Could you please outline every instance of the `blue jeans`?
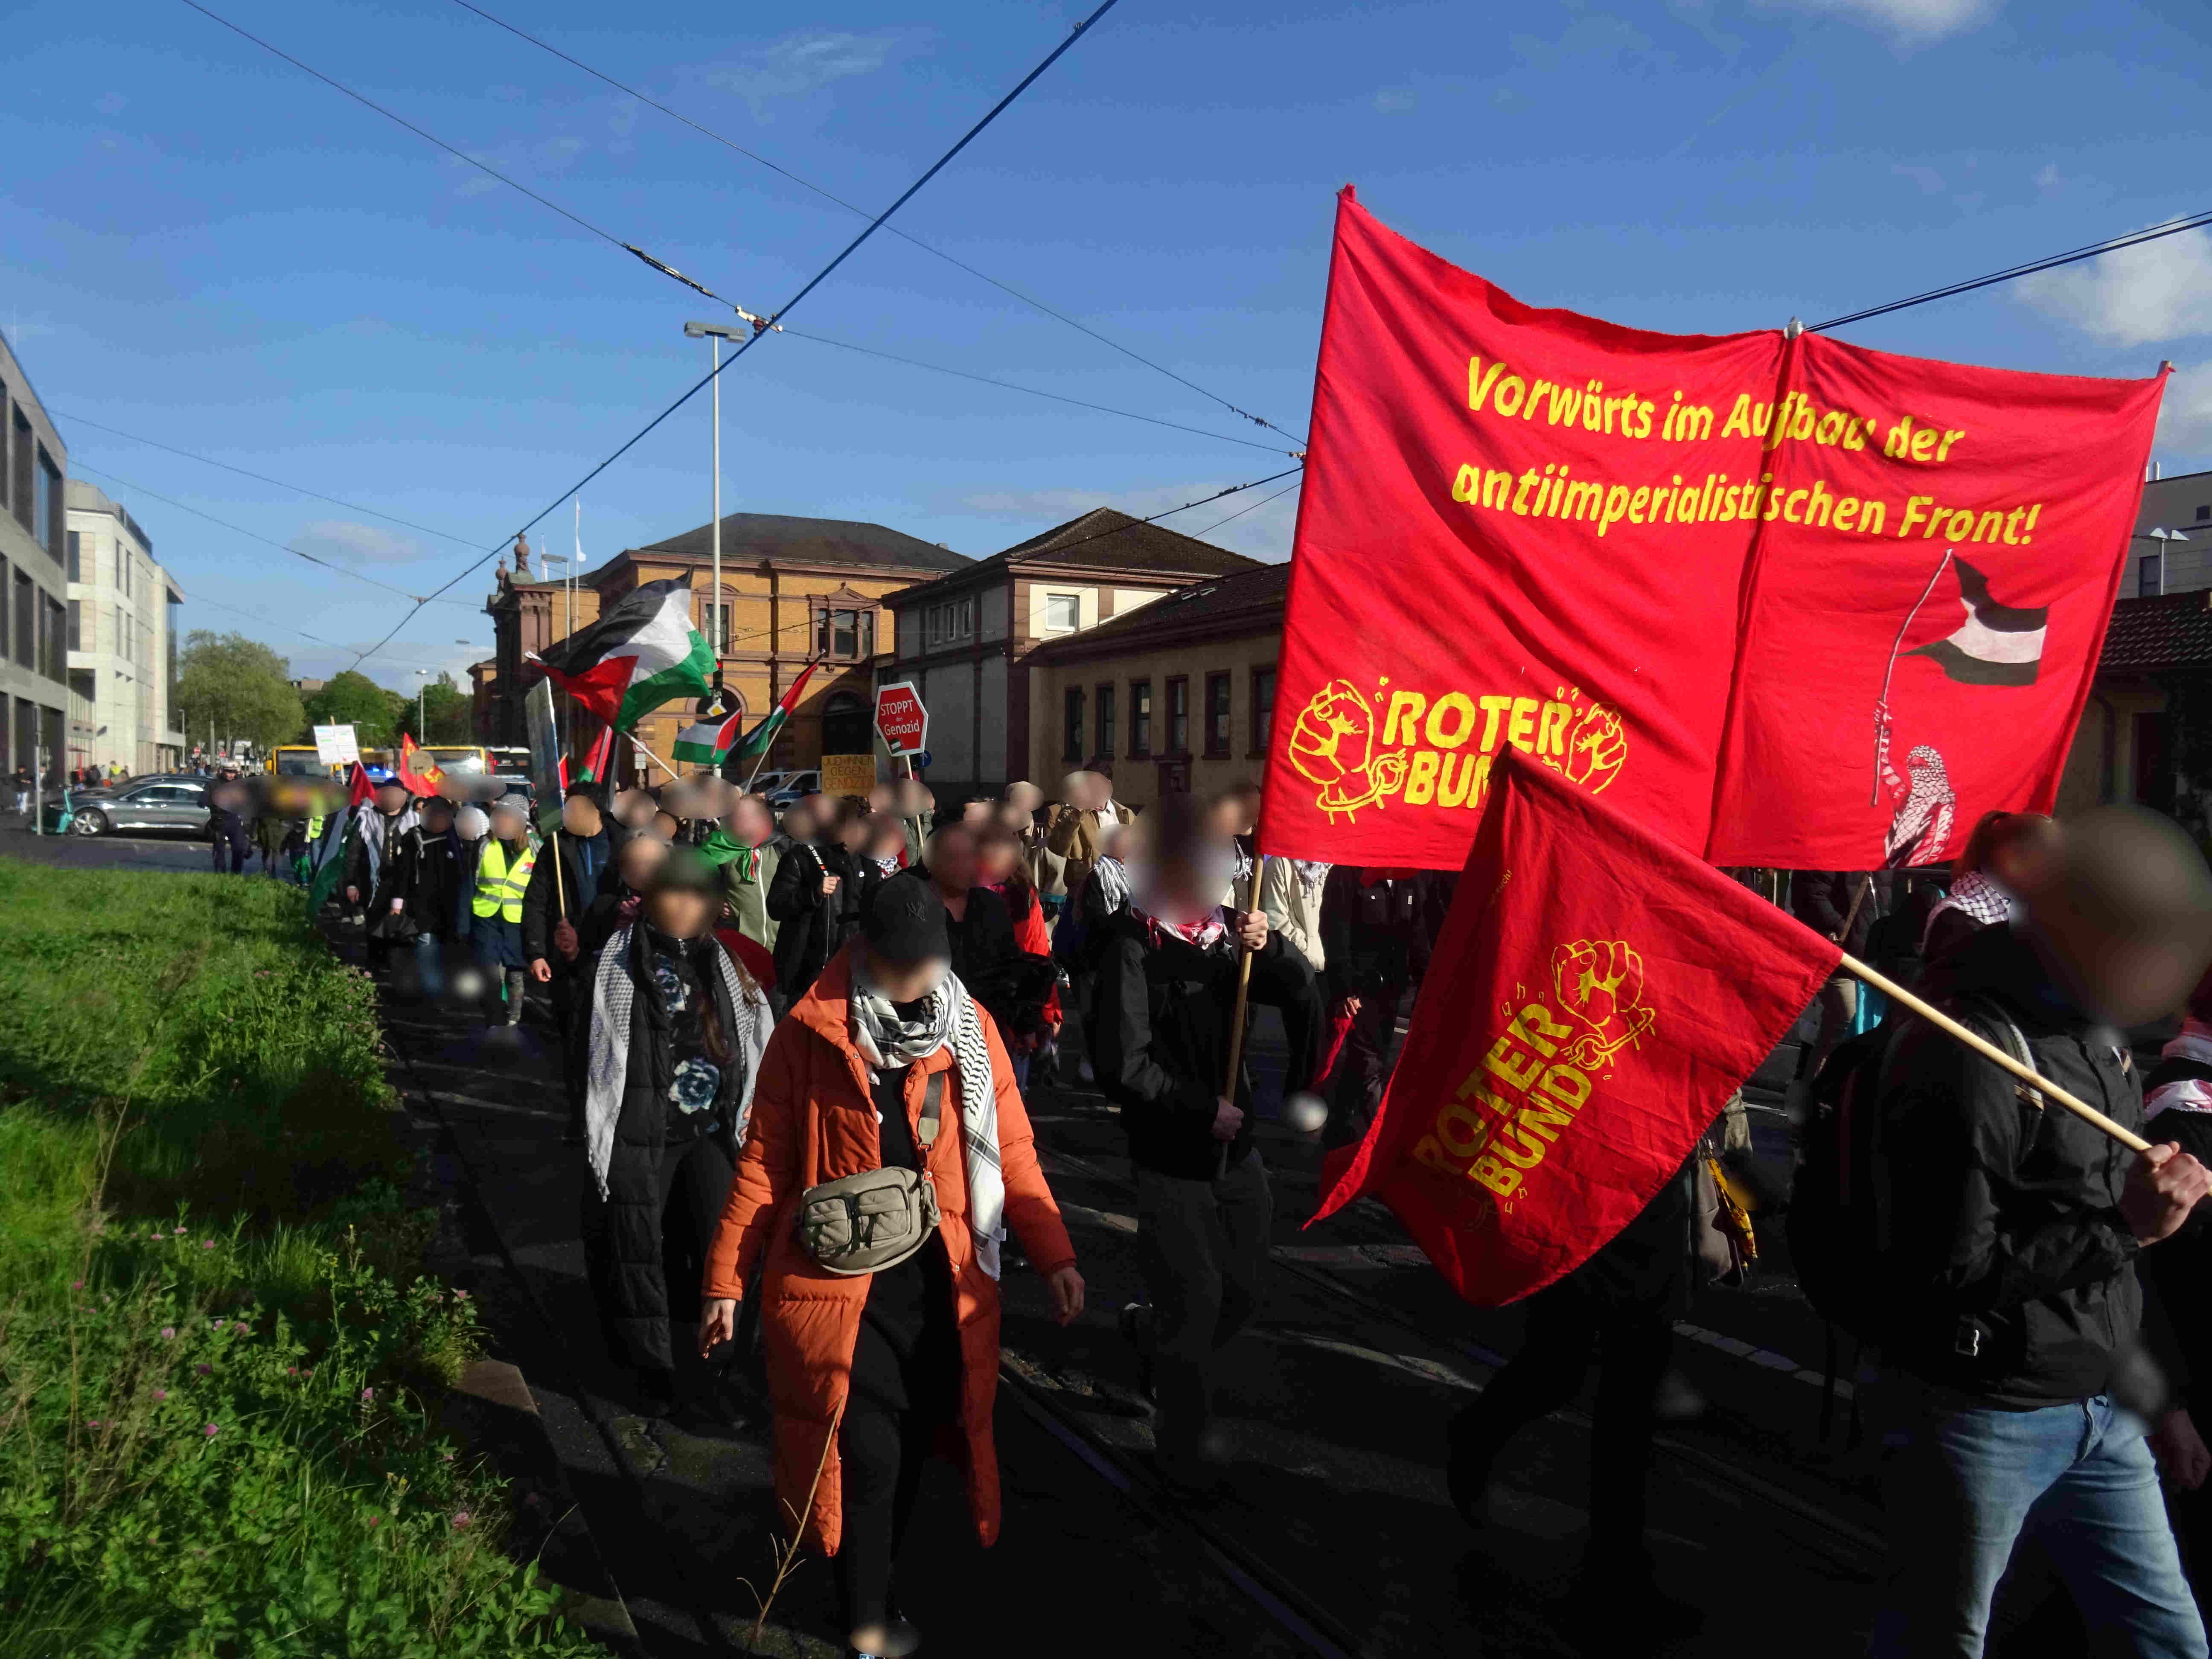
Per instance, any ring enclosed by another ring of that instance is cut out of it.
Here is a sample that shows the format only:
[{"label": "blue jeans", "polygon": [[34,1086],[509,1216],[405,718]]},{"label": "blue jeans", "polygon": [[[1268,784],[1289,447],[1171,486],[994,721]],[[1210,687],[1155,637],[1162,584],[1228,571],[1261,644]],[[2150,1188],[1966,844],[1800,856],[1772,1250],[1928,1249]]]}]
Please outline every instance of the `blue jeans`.
[{"label": "blue jeans", "polygon": [[1887,1385],[1882,1403],[1884,1497],[1891,1547],[1883,1609],[1875,1626],[1871,1651],[1881,1659],[1978,1659],[1983,1652],[1992,1598],[2021,1534],[2030,1530],[2046,1544],[2094,1638],[2142,1659],[2206,1659],[2204,1626],[2180,1565],[2142,1423],[2104,1396],[2037,1410],[1959,1409],[1933,1399],[1923,1387],[1903,1378]]}]

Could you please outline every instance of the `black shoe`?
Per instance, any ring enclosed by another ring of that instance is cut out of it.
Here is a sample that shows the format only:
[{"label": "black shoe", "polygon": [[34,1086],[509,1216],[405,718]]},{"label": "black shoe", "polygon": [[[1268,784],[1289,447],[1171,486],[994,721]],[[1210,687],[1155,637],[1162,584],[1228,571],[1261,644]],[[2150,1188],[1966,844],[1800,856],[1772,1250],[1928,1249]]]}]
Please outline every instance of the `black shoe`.
[{"label": "black shoe", "polygon": [[1478,1531],[1485,1530],[1489,1523],[1490,1489],[1495,1450],[1486,1443],[1465,1416],[1455,1419],[1448,1429],[1447,1484],[1451,1501],[1467,1524]]}]

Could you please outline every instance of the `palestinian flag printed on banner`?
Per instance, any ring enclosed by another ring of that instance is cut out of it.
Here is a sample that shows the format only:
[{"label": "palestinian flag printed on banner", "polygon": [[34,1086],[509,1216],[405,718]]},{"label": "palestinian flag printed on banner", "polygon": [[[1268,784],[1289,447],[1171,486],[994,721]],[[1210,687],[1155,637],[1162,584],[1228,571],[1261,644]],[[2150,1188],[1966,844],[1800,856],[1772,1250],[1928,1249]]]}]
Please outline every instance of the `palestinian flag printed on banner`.
[{"label": "palestinian flag printed on banner", "polygon": [[692,625],[690,583],[688,577],[642,584],[624,595],[598,620],[537,655],[551,679],[592,714],[623,730],[634,730],[641,718],[673,700],[707,695],[715,661],[709,646]]},{"label": "palestinian flag printed on banner", "polygon": [[[773,708],[737,744],[731,757],[745,761],[764,755],[787,721],[820,659],[810,661]],[[679,740],[678,753],[683,753]]]},{"label": "palestinian flag printed on banner", "polygon": [[2049,608],[2007,606],[1992,598],[1988,580],[1977,568],[1954,556],[1952,561],[1966,617],[1962,626],[1947,637],[1905,653],[1932,659],[1952,681],[1975,685],[2026,686],[2034,684],[2045,644]]},{"label": "palestinian flag printed on banner", "polygon": [[742,729],[743,713],[740,709],[722,719],[704,720],[685,726],[676,738],[672,752],[676,760],[719,767],[727,757]]}]

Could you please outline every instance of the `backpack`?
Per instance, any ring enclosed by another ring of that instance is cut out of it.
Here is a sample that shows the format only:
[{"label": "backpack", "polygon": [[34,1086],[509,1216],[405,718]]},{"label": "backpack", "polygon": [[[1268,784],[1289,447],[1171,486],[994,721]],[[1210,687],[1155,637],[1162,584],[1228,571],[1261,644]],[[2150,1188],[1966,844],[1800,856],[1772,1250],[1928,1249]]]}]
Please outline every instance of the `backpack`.
[{"label": "backpack", "polygon": [[[1802,1132],[1786,1224],[1793,1264],[1806,1298],[1821,1318],[1865,1342],[1881,1342],[1899,1312],[1893,1286],[1881,1265],[1889,1244],[1888,1184],[1883,1163],[1882,1087],[1898,1043],[1911,1016],[1900,1010],[1874,1028],[1838,1044],[1814,1080],[1811,1108]],[[1996,1004],[1976,997],[1964,1011],[1994,1030],[1996,1044],[2025,1066],[2033,1064],[2026,1036]],[[2040,1093],[2021,1083],[2015,1089],[2022,1101],[2041,1109]]]}]

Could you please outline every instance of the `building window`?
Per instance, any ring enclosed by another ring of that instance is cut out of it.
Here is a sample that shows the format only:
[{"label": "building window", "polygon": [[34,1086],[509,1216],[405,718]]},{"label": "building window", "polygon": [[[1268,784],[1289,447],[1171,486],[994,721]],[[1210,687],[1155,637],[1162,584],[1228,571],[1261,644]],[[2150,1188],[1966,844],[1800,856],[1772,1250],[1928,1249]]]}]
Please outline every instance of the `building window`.
[{"label": "building window", "polygon": [[1166,680],[1167,715],[1166,754],[1176,757],[1186,756],[1189,751],[1189,704],[1188,677],[1176,676]]},{"label": "building window", "polygon": [[42,624],[40,643],[40,672],[49,679],[64,680],[66,677],[67,618],[64,604],[41,594]]},{"label": "building window", "polygon": [[1075,631],[1080,628],[1081,599],[1079,593],[1047,592],[1043,600],[1043,629],[1048,633],[1063,633]]},{"label": "building window", "polygon": [[924,648],[933,648],[974,639],[975,632],[975,612],[973,595],[940,602],[926,607],[924,612]]},{"label": "building window", "polygon": [[872,755],[872,702],[854,692],[836,692],[825,701],[823,727],[823,753],[841,755]]},{"label": "building window", "polygon": [[1133,758],[1150,757],[1152,750],[1152,688],[1149,680],[1131,683],[1129,754]]},{"label": "building window", "polygon": [[1226,672],[1208,673],[1205,684],[1205,754],[1210,757],[1226,757],[1231,751],[1231,676]]},{"label": "building window", "polygon": [[13,578],[14,653],[15,663],[26,669],[34,668],[36,662],[36,593],[31,577],[18,569]]},{"label": "building window", "polygon": [[816,654],[838,661],[854,661],[874,656],[874,614],[872,611],[823,608],[816,612]]},{"label": "building window", "polygon": [[73,599],[68,602],[68,648],[73,652],[83,649],[81,641],[81,603]]},{"label": "building window", "polygon": [[2212,521],[2212,504],[2206,504],[2197,507],[2194,519],[2198,522]]},{"label": "building window", "polygon": [[1070,686],[1064,692],[1064,729],[1063,759],[1079,765],[1084,759],[1083,741],[1085,721],[1085,693],[1081,688]]},{"label": "building window", "polygon": [[1275,696],[1276,670],[1273,665],[1254,668],[1251,672],[1251,754],[1262,757],[1267,753],[1272,730],[1273,707]]},{"label": "building window", "polygon": [[1096,743],[1093,754],[1103,758],[1110,758],[1115,753],[1115,689],[1111,684],[1099,685],[1097,689],[1096,714]]},{"label": "building window", "polygon": [[32,494],[34,441],[29,421],[18,405],[13,412],[12,432],[14,443],[11,490],[15,517],[27,531],[33,526]]},{"label": "building window", "polygon": [[64,526],[61,475],[41,447],[37,455],[34,513],[31,528],[34,538],[58,564],[64,557],[62,539]]},{"label": "building window", "polygon": [[2161,551],[2142,556],[2139,562],[2139,577],[2138,597],[2157,596],[2163,592],[2163,555]]},{"label": "building window", "polygon": [[81,581],[82,578],[81,572],[81,532],[70,531],[67,538],[67,579],[71,581]]}]

